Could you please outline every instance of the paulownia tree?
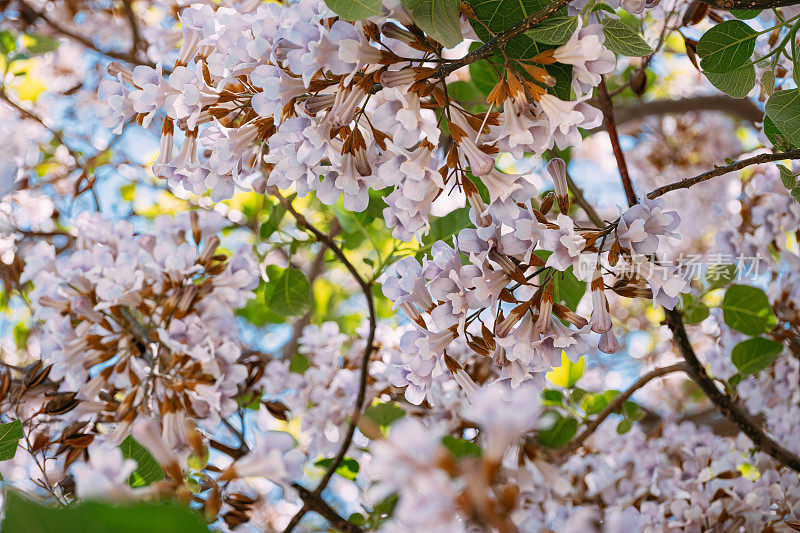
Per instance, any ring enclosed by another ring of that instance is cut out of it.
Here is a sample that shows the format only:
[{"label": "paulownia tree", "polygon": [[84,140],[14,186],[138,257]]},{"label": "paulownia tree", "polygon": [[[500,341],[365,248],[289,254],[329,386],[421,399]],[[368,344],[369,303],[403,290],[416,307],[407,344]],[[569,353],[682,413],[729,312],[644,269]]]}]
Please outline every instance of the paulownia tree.
[{"label": "paulownia tree", "polygon": [[0,280],[0,329],[0,467],[4,504],[3,531],[443,531],[773,531],[800,529],[800,244],[800,168],[799,9],[787,1],[607,0],[379,0],[174,2],[166,0],[4,0],[0,17]]}]

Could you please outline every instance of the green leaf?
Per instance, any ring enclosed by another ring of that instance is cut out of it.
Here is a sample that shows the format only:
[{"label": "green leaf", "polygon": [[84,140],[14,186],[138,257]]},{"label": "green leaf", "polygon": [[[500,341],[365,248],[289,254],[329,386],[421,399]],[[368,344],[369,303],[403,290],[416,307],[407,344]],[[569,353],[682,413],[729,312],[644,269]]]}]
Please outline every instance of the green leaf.
[{"label": "green leaf", "polygon": [[532,29],[525,34],[535,41],[541,43],[553,45],[562,45],[566,43],[574,33],[577,27],[578,22],[577,17],[556,16],[558,17],[551,17]]},{"label": "green leaf", "polygon": [[747,20],[752,19],[758,17],[762,10],[758,9],[753,9],[751,10],[731,10],[730,13],[740,20]]},{"label": "green leaf", "polygon": [[352,513],[348,519],[349,522],[359,527],[364,527],[368,525],[365,518],[362,514],[358,513]]},{"label": "green leaf", "polygon": [[[255,291],[256,297],[249,300],[244,307],[236,311],[237,316],[241,316],[250,323],[257,327],[262,327],[270,323],[280,323],[285,322],[286,318],[274,312],[267,306],[267,302],[274,292],[275,288],[274,284],[261,280]],[[279,267],[269,266],[266,271],[271,272],[272,279],[276,279],[282,271]]]},{"label": "green leaf", "polygon": [[[546,8],[551,3],[547,0],[471,0],[470,4],[476,16],[476,20],[469,21],[478,36],[485,43],[495,35],[500,33],[523,21],[530,16]],[[529,59],[557,46],[536,41],[524,33],[513,38],[504,46],[504,52],[507,57],[515,59]],[[551,93],[563,99],[569,99],[571,92],[572,66],[556,63],[544,66],[547,72],[556,78],[556,86],[546,88]],[[552,14],[551,18],[567,16],[566,7]],[[514,67],[518,75],[529,80],[529,75],[521,68]],[[535,27],[528,31],[535,31]]]},{"label": "green leaf", "polygon": [[[398,502],[399,498],[398,494],[391,494],[380,502],[374,505],[373,510],[374,515],[378,517],[391,516]],[[372,529],[377,529],[377,526]]]},{"label": "green leaf", "polygon": [[793,198],[796,202],[800,203],[800,186],[793,188],[790,193]]},{"label": "green leaf", "polygon": [[54,532],[109,533],[138,533],[144,531],[151,533],[208,533],[208,529],[200,514],[188,508],[172,502],[164,503],[141,502],[122,505],[114,505],[97,502],[87,502],[65,507],[55,507],[33,502],[12,491],[8,491],[5,503],[5,513],[0,529],[5,533],[50,533]]},{"label": "green leaf", "polygon": [[774,146],[779,150],[785,151],[797,147],[789,142],[778,129],[770,118],[769,116],[764,116],[763,131],[765,135]]},{"label": "green leaf", "polygon": [[425,0],[412,10],[413,21],[430,37],[441,43],[448,48],[454,47],[463,41],[463,36],[461,30],[459,6],[460,0]]},{"label": "green leaf", "polygon": [[775,75],[771,70],[767,70],[762,73],[760,80],[761,86],[766,94],[770,96],[774,93],[776,80]]},{"label": "green leaf", "polygon": [[56,50],[60,44],[58,40],[48,36],[36,33],[29,33],[22,36],[22,45],[30,52],[34,54],[41,54]]},{"label": "green leaf", "polygon": [[554,290],[554,302],[561,303],[574,311],[585,293],[586,289],[586,282],[578,279],[573,273],[573,267],[569,267],[566,271],[556,271],[553,276]]},{"label": "green leaf", "polygon": [[363,20],[369,17],[381,14],[382,10],[382,0],[326,0],[327,6],[343,19],[351,21]]},{"label": "green leaf", "polygon": [[285,316],[295,316],[302,315],[309,309],[311,304],[310,287],[309,281],[305,274],[299,270],[293,268],[283,269],[281,274],[275,279],[270,274],[270,283],[273,287],[273,291],[266,303],[271,310],[280,315]]},{"label": "green leaf", "polygon": [[572,363],[562,349],[562,364],[546,374],[547,379],[556,385],[565,388],[569,388],[575,385],[582,376],[584,372],[585,364],[585,360],[582,356],[577,363]]},{"label": "green leaf", "polygon": [[490,64],[488,60],[483,59],[472,63],[469,65],[469,69],[471,80],[478,89],[486,96],[487,96],[499,81],[499,77],[494,67]]},{"label": "green leaf", "polygon": [[683,294],[683,304],[684,322],[687,324],[697,324],[708,318],[710,311],[707,305],[700,301],[695,300],[693,296],[689,294]]},{"label": "green leaf", "polygon": [[471,226],[472,222],[469,218],[469,209],[465,207],[455,210],[442,217],[433,220],[430,224],[430,229],[428,234],[424,240],[426,244],[442,240],[452,245],[452,236],[456,235],[461,229]]},{"label": "green leaf", "polygon": [[294,373],[303,374],[310,366],[310,362],[308,358],[302,354],[296,353],[290,361],[289,370]]},{"label": "green leaf", "polygon": [[745,23],[738,20],[728,20],[716,25],[706,32],[697,43],[697,53],[701,58],[700,66],[704,71],[720,73],[736,70],[748,63],[753,53],[758,33]]},{"label": "green leaf", "polygon": [[619,391],[614,390],[610,390],[602,393],[586,395],[580,406],[587,416],[598,414],[602,412],[615,397],[619,395]]},{"label": "green leaf", "polygon": [[726,286],[736,278],[737,272],[737,267],[733,264],[715,264],[708,267],[704,278],[709,285],[709,290],[717,289]]},{"label": "green leaf", "polygon": [[463,101],[482,101],[485,96],[473,81],[459,81],[448,83],[447,86],[449,96],[452,100]]},{"label": "green leaf", "polygon": [[147,449],[130,436],[127,436],[119,446],[125,459],[134,459],[137,463],[137,468],[131,475],[128,480],[128,484],[134,487],[146,486],[165,478],[165,474],[162,468],[152,456]]},{"label": "green leaf", "polygon": [[16,452],[18,445],[18,441],[23,438],[22,426],[20,420],[14,420],[14,421],[0,425],[0,461],[9,460],[15,457]]},{"label": "green leaf", "polygon": [[723,316],[725,323],[729,326],[747,335],[757,335],[768,331],[777,323],[766,295],[761,289],[755,287],[742,285],[731,285],[726,292],[722,302]]},{"label": "green leaf", "polygon": [[618,434],[624,434],[628,432],[632,428],[633,424],[632,420],[626,418],[626,419],[621,420],[617,426],[616,430]]},{"label": "green leaf", "polygon": [[645,415],[644,411],[638,406],[638,404],[632,401],[626,401],[623,405],[623,412],[626,417],[632,420],[638,420],[642,419]]},{"label": "green leaf", "polygon": [[[549,0],[472,0],[470,4],[478,20],[470,22],[479,38],[485,43],[495,35],[506,30],[545,8],[550,4]],[[531,58],[546,50],[554,48],[555,46],[535,41],[525,33],[512,38],[506,45],[504,51],[510,58]],[[566,8],[563,8],[552,15],[556,17],[567,15]],[[555,65],[547,65],[547,71],[554,75],[550,68]]]},{"label": "green leaf", "polygon": [[755,374],[769,367],[776,359],[784,347],[781,343],[759,337],[746,340],[736,345],[733,349],[731,355],[731,360],[743,376]]},{"label": "green leaf", "polygon": [[556,415],[557,417],[556,421],[550,429],[539,431],[538,436],[539,442],[545,446],[552,448],[559,448],[567,444],[573,438],[577,431],[578,425],[578,421],[573,418],[565,418],[560,415]]},{"label": "green leaf", "polygon": [[284,205],[279,202],[270,207],[270,214],[267,220],[260,226],[260,236],[262,240],[268,239],[278,228],[286,212]]},{"label": "green leaf", "polygon": [[653,48],[642,38],[638,32],[620,20],[608,18],[603,21],[603,32],[606,38],[604,43],[605,47],[614,52],[624,56],[637,57],[641,57],[646,56],[654,52]]},{"label": "green leaf", "polygon": [[[359,463],[355,459],[348,457],[344,457],[341,464],[336,468],[335,473],[349,480],[354,481],[357,477],[360,467]],[[333,463],[333,458],[325,458],[319,460],[314,463],[317,467],[327,470]]]},{"label": "green leaf", "polygon": [[543,403],[546,405],[563,405],[564,397],[563,393],[559,390],[549,389],[545,389],[542,394]]},{"label": "green leaf", "polygon": [[583,400],[589,393],[585,390],[579,387],[575,387],[570,391],[569,397],[572,403],[576,404],[580,404]]},{"label": "green leaf", "polygon": [[448,449],[455,459],[461,459],[467,457],[479,458],[482,454],[482,450],[480,446],[473,442],[463,439],[453,437],[449,435],[445,435],[442,439],[442,444]]},{"label": "green leaf", "polygon": [[789,190],[793,189],[796,185],[797,180],[795,176],[790,169],[783,165],[777,165],[779,170],[781,181],[784,187]]},{"label": "green leaf", "polygon": [[753,88],[756,82],[755,66],[751,65],[745,65],[734,70],[720,73],[715,72],[703,71],[710,83],[715,87],[726,94],[734,98],[745,98]]},{"label": "green leaf", "polygon": [[766,115],[770,118],[781,135],[793,146],[800,146],[800,89],[792,89],[775,92],[771,95],[765,106]]},{"label": "green leaf", "polygon": [[0,31],[0,51],[4,56],[16,50],[16,39],[14,35],[9,30]]},{"label": "green leaf", "polygon": [[372,405],[365,410],[364,415],[371,420],[382,429],[388,428],[393,423],[406,415],[405,411],[397,404],[393,402],[388,402],[386,403],[377,403]]}]

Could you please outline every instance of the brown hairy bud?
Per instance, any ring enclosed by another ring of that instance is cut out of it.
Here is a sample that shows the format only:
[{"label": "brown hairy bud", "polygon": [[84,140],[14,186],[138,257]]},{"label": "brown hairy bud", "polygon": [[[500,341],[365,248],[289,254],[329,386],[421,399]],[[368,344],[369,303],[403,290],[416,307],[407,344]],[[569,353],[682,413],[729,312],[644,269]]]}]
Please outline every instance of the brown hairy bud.
[{"label": "brown hairy bud", "polygon": [[464,1],[460,1],[459,10],[461,14],[463,14],[466,18],[474,20],[477,18],[473,8],[470,4]]},{"label": "brown hairy bud", "polygon": [[645,70],[639,67],[632,75],[630,81],[630,85],[633,92],[637,97],[641,97],[645,93],[647,86],[647,76]]},{"label": "brown hairy bud", "polygon": [[207,264],[214,254],[216,250],[220,243],[220,240],[218,236],[214,235],[207,242],[203,250],[197,259],[197,263],[202,265]]},{"label": "brown hairy bud", "polygon": [[214,485],[209,493],[204,506],[204,516],[208,522],[214,522],[217,518],[222,502],[219,486]]},{"label": "brown hairy bud", "polygon": [[621,250],[621,247],[618,239],[615,239],[611,246],[610,250],[608,254],[608,261],[611,266],[615,266],[618,262]]},{"label": "brown hairy bud", "polygon": [[555,193],[551,191],[547,193],[547,194],[542,201],[540,208],[541,213],[546,215],[550,211],[554,204],[556,199]]}]

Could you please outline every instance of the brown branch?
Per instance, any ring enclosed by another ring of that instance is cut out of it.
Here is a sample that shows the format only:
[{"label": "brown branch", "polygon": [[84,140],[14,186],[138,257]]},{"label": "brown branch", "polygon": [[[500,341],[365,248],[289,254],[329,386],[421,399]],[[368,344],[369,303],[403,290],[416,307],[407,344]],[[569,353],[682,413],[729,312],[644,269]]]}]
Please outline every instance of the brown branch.
[{"label": "brown branch", "polygon": [[132,35],[132,43],[130,53],[131,56],[136,57],[137,54],[143,43],[134,11],[132,5],[132,0],[122,0],[124,11],[130,27]]},{"label": "brown branch", "polygon": [[[310,310],[293,324],[293,330],[291,338],[284,347],[282,357],[284,359],[289,359],[293,357],[297,350],[300,337],[304,328],[310,323],[312,315],[312,310]],[[312,288],[313,295],[313,282],[319,277],[322,272],[326,252],[328,248],[324,244],[315,257],[307,273],[307,277]],[[334,238],[340,233],[342,229],[338,219],[334,218],[330,225],[328,233],[329,237]]]},{"label": "brown branch", "polygon": [[605,126],[611,142],[614,155],[619,171],[621,180],[629,207],[639,203],[632,184],[622,150],[620,145],[614,117],[613,105],[606,86],[605,81],[602,77],[598,88],[598,94],[601,110],[604,117]]},{"label": "brown branch", "polygon": [[247,451],[227,445],[214,439],[209,439],[209,445],[211,448],[227,455],[235,460],[247,454]]},{"label": "brown branch", "polygon": [[481,59],[487,58],[496,50],[503,47],[513,38],[536,26],[552,16],[558,11],[569,4],[571,0],[557,0],[546,7],[534,13],[518,24],[496,35],[490,39],[480,47],[459,59],[444,64],[431,76],[439,79],[443,79],[449,74],[462,67],[470,64]]},{"label": "brown branch", "polygon": [[[366,393],[369,360],[373,350],[377,320],[375,306],[370,283],[363,278],[336,243],[334,239],[314,226],[287,201],[276,188],[271,188],[269,192],[278,198],[286,209],[295,219],[298,225],[313,234],[317,240],[325,244],[342,263],[361,288],[367,303],[369,318],[369,330],[360,366],[360,373],[359,388],[348,429],[337,454],[316,488],[313,492],[316,496],[320,496],[337,469],[341,464],[352,442],[363,406]],[[308,509],[305,505],[295,516],[283,533],[290,533]]]},{"label": "brown branch", "polygon": [[346,533],[361,533],[362,529],[355,525],[345,518],[340,515],[321,498],[316,492],[312,492],[296,483],[293,483],[293,487],[298,491],[300,496],[304,502],[303,508],[315,512],[324,518],[334,527],[340,531]]},{"label": "brown branch", "polygon": [[75,162],[74,167],[68,171],[71,173],[78,168],[82,173],[76,183],[76,195],[83,193],[88,189],[78,190],[78,187],[82,180],[82,178],[86,178],[89,184],[88,188],[91,192],[96,207],[99,212],[100,206],[99,198],[94,188],[94,176],[90,177],[90,174],[80,160],[80,155],[65,142],[63,133],[59,130],[49,125],[38,115],[12,100],[0,86],[0,99],[16,110],[23,116],[35,121],[51,133],[56,140],[66,149]]},{"label": "brown branch", "polygon": [[754,123],[762,122],[764,115],[763,111],[749,99],[735,99],[723,94],[718,95],[704,95],[681,99],[673,99],[657,100],[636,104],[615,106],[615,123],[620,124],[637,120],[650,116],[673,114],[680,114],[692,112],[713,111],[722,112]]},{"label": "brown branch", "polygon": [[605,224],[602,219],[594,208],[586,199],[581,188],[578,187],[571,177],[569,173],[567,173],[567,184],[570,191],[571,191],[576,202],[584,211],[592,223],[598,228],[603,228]]},{"label": "brown branch", "polygon": [[665,321],[672,333],[676,346],[687,363],[686,372],[697,383],[706,395],[722,414],[750,439],[758,450],[769,455],[782,464],[800,473],[800,458],[777,442],[752,421],[751,417],[726,394],[718,389],[715,383],[708,375],[696,356],[685,329],[681,315],[678,311],[665,309]]},{"label": "brown branch", "polygon": [[50,126],[40,117],[33,112],[25,108],[21,105],[11,100],[4,90],[0,87],[0,99],[6,102],[10,106],[16,110],[22,115],[33,120],[49,131],[58,142],[65,147],[78,164],[78,154],[73,150],[69,146],[64,140],[62,132]]},{"label": "brown branch", "polygon": [[658,188],[649,193],[647,197],[651,199],[656,198],[674,190],[687,189],[697,184],[725,174],[739,170],[749,166],[770,162],[788,159],[800,159],[800,149],[795,149],[784,152],[776,153],[765,153],[741,160],[725,166],[717,166],[713,169],[697,176],[678,181]]},{"label": "brown branch", "polygon": [[793,5],[797,4],[797,0],[701,0],[702,2],[711,6],[715,9],[724,10],[751,10],[756,9],[761,10]]},{"label": "brown branch", "polygon": [[644,374],[626,390],[617,395],[597,417],[587,424],[583,431],[568,445],[564,448],[558,451],[559,456],[570,454],[582,446],[583,444],[611,414],[620,409],[627,400],[637,391],[654,379],[675,372],[682,371],[686,371],[687,364],[684,362],[679,362],[671,365],[654,369]]},{"label": "brown branch", "polygon": [[103,50],[94,45],[92,40],[74,31],[63,26],[49,17],[47,14],[34,8],[24,0],[17,0],[25,12],[32,16],[40,19],[52,29],[62,35],[78,42],[87,48],[111,58],[136,64],[146,65],[152,67],[156,67],[153,62],[139,60],[134,54]]}]

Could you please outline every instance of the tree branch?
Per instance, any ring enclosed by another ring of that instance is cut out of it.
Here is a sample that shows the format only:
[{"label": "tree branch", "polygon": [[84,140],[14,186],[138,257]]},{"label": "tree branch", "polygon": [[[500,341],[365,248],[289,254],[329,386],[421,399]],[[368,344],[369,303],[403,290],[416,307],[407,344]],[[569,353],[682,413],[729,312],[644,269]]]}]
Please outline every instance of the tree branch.
[{"label": "tree branch", "polygon": [[610,138],[614,155],[619,171],[621,180],[629,207],[639,203],[629,175],[623,152],[621,148],[614,118],[613,106],[603,76],[602,78],[598,87],[598,93],[600,106],[604,117],[605,126]]},{"label": "tree branch", "polygon": [[687,365],[685,362],[679,362],[668,366],[654,369],[644,374],[626,390],[615,397],[597,417],[587,424],[583,431],[568,445],[564,448],[558,451],[558,455],[566,455],[571,453],[580,448],[583,444],[609,416],[622,407],[625,402],[637,391],[643,387],[652,380],[674,372],[682,371],[686,371]]},{"label": "tree branch", "polygon": [[569,173],[566,174],[568,188],[572,193],[576,202],[584,211],[587,215],[590,221],[598,228],[603,228],[605,224],[602,219],[594,208],[586,199],[583,193],[583,190],[578,187],[571,177]]},{"label": "tree branch", "polygon": [[665,321],[672,333],[676,346],[687,363],[686,372],[695,381],[720,412],[754,443],[755,448],[769,455],[782,464],[800,473],[800,458],[774,440],[752,421],[751,417],[726,394],[719,390],[715,383],[708,375],[696,356],[685,329],[681,315],[678,311],[665,309]]},{"label": "tree branch", "polygon": [[52,29],[63,36],[70,38],[78,42],[87,48],[111,58],[135,64],[147,65],[155,68],[155,64],[149,61],[143,61],[138,59],[135,54],[110,51],[103,50],[95,46],[92,40],[74,31],[63,26],[49,17],[47,14],[34,8],[24,0],[17,0],[24,10],[31,15],[40,19]]},{"label": "tree branch", "polygon": [[131,56],[135,57],[141,47],[143,41],[142,40],[135,14],[132,5],[132,0],[122,0],[123,5],[126,17],[130,26],[132,35],[132,43],[130,53]]},{"label": "tree branch", "polygon": [[717,166],[713,169],[697,176],[678,181],[658,188],[654,190],[647,195],[648,199],[653,199],[675,190],[689,188],[697,184],[728,173],[740,170],[746,167],[758,164],[789,159],[800,159],[800,149],[795,149],[784,152],[776,153],[765,153],[741,160],[725,166]]},{"label": "tree branch", "polygon": [[749,99],[736,99],[723,94],[718,95],[704,95],[681,99],[658,100],[632,105],[621,105],[615,108],[615,116],[617,124],[634,121],[648,116],[674,114],[681,114],[691,112],[714,111],[722,112],[754,123],[762,122],[764,115],[763,111]]},{"label": "tree branch", "polygon": [[[313,492],[316,496],[320,496],[337,469],[341,464],[351,444],[361,413],[366,393],[369,360],[373,350],[377,320],[371,284],[362,277],[337,244],[334,239],[308,222],[304,216],[296,211],[292,204],[284,198],[276,188],[271,188],[269,192],[278,198],[287,210],[296,220],[297,224],[314,235],[317,240],[325,244],[343,264],[361,288],[367,303],[369,318],[369,329],[363,354],[361,359],[359,388],[350,422],[345,436],[337,454],[316,488]],[[294,528],[308,509],[305,505],[291,521],[283,533],[290,533]]]},{"label": "tree branch", "polygon": [[[284,347],[282,356],[284,360],[292,358],[297,350],[299,339],[305,326],[309,325],[312,315],[312,310],[309,310],[293,324],[293,329],[292,336]],[[321,274],[324,263],[325,254],[327,250],[327,246],[323,245],[315,257],[311,265],[307,274],[308,279],[313,291],[313,284],[316,278]],[[331,223],[329,228],[328,235],[332,238],[336,237],[341,231],[341,226],[335,217]]]},{"label": "tree branch", "polygon": [[[665,322],[671,331],[675,342],[686,363],[686,372],[698,385],[720,412],[751,440],[757,449],[769,455],[782,464],[800,473],[800,458],[768,436],[759,426],[752,421],[749,415],[726,394],[718,389],[714,382],[705,371],[695,354],[685,329],[681,313],[672,309],[663,308],[665,313]],[[617,162],[626,192],[633,190],[619,143],[616,130],[613,126],[613,111],[611,111],[611,102],[603,81],[601,81],[600,90],[601,105],[608,121],[610,116],[612,127],[607,128],[613,145]],[[627,197],[631,206],[638,202],[634,194]],[[762,155],[776,157],[775,153]],[[748,160],[744,160],[737,163],[741,165]],[[718,169],[710,173],[721,171]],[[736,164],[730,166],[735,168]]]},{"label": "tree branch", "polygon": [[324,518],[334,527],[340,531],[346,533],[361,533],[362,529],[358,527],[345,518],[340,515],[321,498],[316,492],[312,492],[296,483],[292,485],[299,493],[304,502],[303,508],[315,512]]}]

